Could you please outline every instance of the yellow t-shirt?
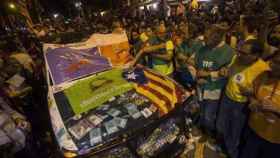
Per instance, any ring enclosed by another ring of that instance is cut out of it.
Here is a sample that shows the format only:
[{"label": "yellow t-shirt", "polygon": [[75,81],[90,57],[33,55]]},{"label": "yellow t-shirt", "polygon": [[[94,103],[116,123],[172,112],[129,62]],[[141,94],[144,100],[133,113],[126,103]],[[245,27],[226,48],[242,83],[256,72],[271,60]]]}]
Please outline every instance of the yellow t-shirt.
[{"label": "yellow t-shirt", "polygon": [[[159,72],[164,75],[169,75],[173,73],[174,69],[173,63],[172,62],[168,62],[170,63],[164,64],[154,65],[153,68],[155,70],[158,72]],[[166,50],[169,55],[173,55],[174,45],[172,41],[167,41],[165,47]]]},{"label": "yellow t-shirt", "polygon": [[[261,111],[252,111],[250,114],[249,121],[249,125],[256,133],[258,135],[262,138],[272,143],[280,144],[280,133],[279,135],[280,127],[280,118],[273,114],[273,113]],[[258,89],[256,93],[256,98],[261,102],[265,102],[263,101],[269,100],[270,106],[274,107],[278,111],[280,111],[280,81],[277,82],[279,83],[267,84],[261,84]],[[274,90],[274,94],[272,94],[273,92]]]},{"label": "yellow t-shirt", "polygon": [[162,75],[166,75],[167,76],[172,74],[174,70],[174,67],[172,63],[168,64],[160,65],[154,65],[153,69],[158,72],[162,74]]},{"label": "yellow t-shirt", "polygon": [[256,78],[257,76],[266,71],[270,70],[269,66],[266,62],[261,59],[259,59],[259,60],[249,67],[245,69],[239,73],[236,74],[231,77],[230,78],[228,83],[226,87],[226,95],[231,99],[237,102],[241,102],[244,103],[248,101],[248,98],[241,93],[241,89],[245,89],[250,90],[253,88],[253,82]]}]

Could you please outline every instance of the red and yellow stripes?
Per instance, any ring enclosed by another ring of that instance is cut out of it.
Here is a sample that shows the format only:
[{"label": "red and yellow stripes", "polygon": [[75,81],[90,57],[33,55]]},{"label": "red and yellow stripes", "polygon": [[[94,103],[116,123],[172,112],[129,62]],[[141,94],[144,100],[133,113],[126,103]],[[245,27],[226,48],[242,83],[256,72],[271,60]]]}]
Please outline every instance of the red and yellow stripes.
[{"label": "red and yellow stripes", "polygon": [[155,73],[153,73],[148,70],[144,70],[145,75],[148,79],[148,83],[144,85],[134,84],[134,86],[137,92],[145,96],[153,102],[159,109],[162,115],[166,114],[170,111],[175,108],[175,105],[178,101],[177,89],[178,89],[175,83],[174,83],[170,80],[166,79],[162,76]]}]

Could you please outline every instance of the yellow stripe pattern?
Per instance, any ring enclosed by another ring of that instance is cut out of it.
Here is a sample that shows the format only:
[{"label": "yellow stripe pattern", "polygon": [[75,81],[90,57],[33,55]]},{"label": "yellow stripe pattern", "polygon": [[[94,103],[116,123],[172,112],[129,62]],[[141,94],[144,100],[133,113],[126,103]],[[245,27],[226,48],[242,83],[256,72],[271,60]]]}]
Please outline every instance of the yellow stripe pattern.
[{"label": "yellow stripe pattern", "polygon": [[[147,71],[144,71],[144,73],[146,77],[156,81],[170,88],[171,90],[172,88],[172,92],[167,92],[165,91],[167,90],[159,91],[161,90],[157,91],[164,95],[168,97],[168,98],[171,102],[172,106],[172,108],[174,108],[176,103],[178,102],[176,93],[176,89],[175,85],[172,81],[162,78],[159,77]],[[170,95],[165,95],[167,93]],[[172,96],[171,94],[172,93]]]},{"label": "yellow stripe pattern", "polygon": [[168,112],[168,110],[165,105],[166,104],[163,100],[159,99],[156,95],[147,90],[146,90],[140,86],[139,86],[136,84],[134,84],[134,85],[136,92],[137,92],[145,96],[153,102],[157,104],[159,107],[162,113],[163,111],[163,114],[167,114]]}]

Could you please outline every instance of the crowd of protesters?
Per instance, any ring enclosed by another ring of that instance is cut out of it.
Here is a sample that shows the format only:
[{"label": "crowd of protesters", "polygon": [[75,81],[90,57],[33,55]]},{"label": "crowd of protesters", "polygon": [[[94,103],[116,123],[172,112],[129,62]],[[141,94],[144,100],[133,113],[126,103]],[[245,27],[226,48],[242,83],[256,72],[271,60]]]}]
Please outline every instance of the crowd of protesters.
[{"label": "crowd of protesters", "polygon": [[[243,14],[222,15],[215,5],[211,13],[215,15],[211,19],[206,13],[195,10],[191,16],[176,16],[174,20],[170,19],[164,20],[155,20],[153,24],[144,26],[145,30],[141,25],[138,29],[132,29],[131,42],[135,50],[136,57],[135,62],[141,63],[165,75],[172,77],[187,88],[195,88],[199,99],[200,109],[200,117],[197,123],[209,144],[223,151],[231,158],[245,157],[256,158],[272,158],[279,152],[280,146],[280,135],[277,131],[279,130],[280,122],[279,114],[280,110],[279,101],[279,80],[278,76],[280,65],[279,60],[280,56],[279,51],[279,21],[272,21],[274,20],[263,12],[256,13],[259,9],[253,7],[248,9],[253,9]],[[181,9],[180,4],[177,9]]]},{"label": "crowd of protesters", "polygon": [[0,149],[4,151],[8,148],[15,153],[24,148],[28,136],[32,135],[31,147],[38,147],[38,143],[47,141],[49,128],[41,124],[48,121],[47,107],[46,94],[46,85],[44,76],[43,59],[41,45],[44,40],[55,42],[65,42],[61,34],[65,35],[70,34],[67,39],[71,41],[75,39],[81,40],[93,33],[111,33],[126,32],[131,46],[130,52],[136,58],[130,65],[142,64],[162,74],[172,78],[189,90],[195,90],[200,104],[199,118],[196,124],[202,132],[203,138],[208,144],[232,158],[273,158],[279,153],[280,145],[280,84],[278,84],[280,80],[280,24],[277,18],[273,17],[273,12],[263,3],[247,3],[245,12],[234,1],[221,5],[211,5],[199,4],[194,0],[187,4],[180,3],[175,7],[171,7],[162,2],[158,6],[158,12],[146,7],[142,10],[133,8],[137,15],[132,16],[127,13],[128,9],[115,12],[108,12],[104,15],[96,15],[85,21],[79,17],[72,21],[58,20],[54,23],[47,19],[41,24],[36,25],[33,29],[4,39],[0,44],[0,85],[1,89],[0,98],[0,144],[9,144]]}]

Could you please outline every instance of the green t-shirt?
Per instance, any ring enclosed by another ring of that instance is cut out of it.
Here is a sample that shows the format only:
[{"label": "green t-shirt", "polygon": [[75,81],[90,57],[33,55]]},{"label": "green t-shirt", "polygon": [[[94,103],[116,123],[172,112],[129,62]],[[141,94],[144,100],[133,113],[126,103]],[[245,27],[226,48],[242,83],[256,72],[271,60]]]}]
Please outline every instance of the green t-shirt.
[{"label": "green t-shirt", "polygon": [[[133,55],[136,56],[138,54],[142,47],[143,46],[143,42],[139,39],[133,46]],[[140,64],[145,65],[146,61],[147,63],[146,58],[140,58],[138,62]]]},{"label": "green t-shirt", "polygon": [[190,44],[192,52],[192,54],[191,55],[196,53],[203,47],[203,43],[200,41],[191,41]]},{"label": "green t-shirt", "polygon": [[[203,46],[202,42],[196,41],[192,41],[184,40],[182,44],[181,45],[176,47],[175,50],[175,51],[177,54],[177,55],[181,54],[187,57],[191,57],[192,55],[197,53]],[[181,71],[182,70],[187,70],[186,67],[187,69],[187,64],[179,60],[180,61],[176,61],[179,63]]]},{"label": "green t-shirt", "polygon": [[[200,48],[196,55],[195,56],[195,65],[198,70],[217,71],[223,67],[224,67],[231,63],[231,61],[234,55],[234,52],[232,48],[226,44],[222,46],[217,48],[211,49],[204,47]],[[208,76],[207,78],[206,76],[207,83],[206,83],[200,86],[202,90],[206,90],[213,91],[222,89],[226,83],[226,79],[225,78],[221,78],[215,79]]]}]

